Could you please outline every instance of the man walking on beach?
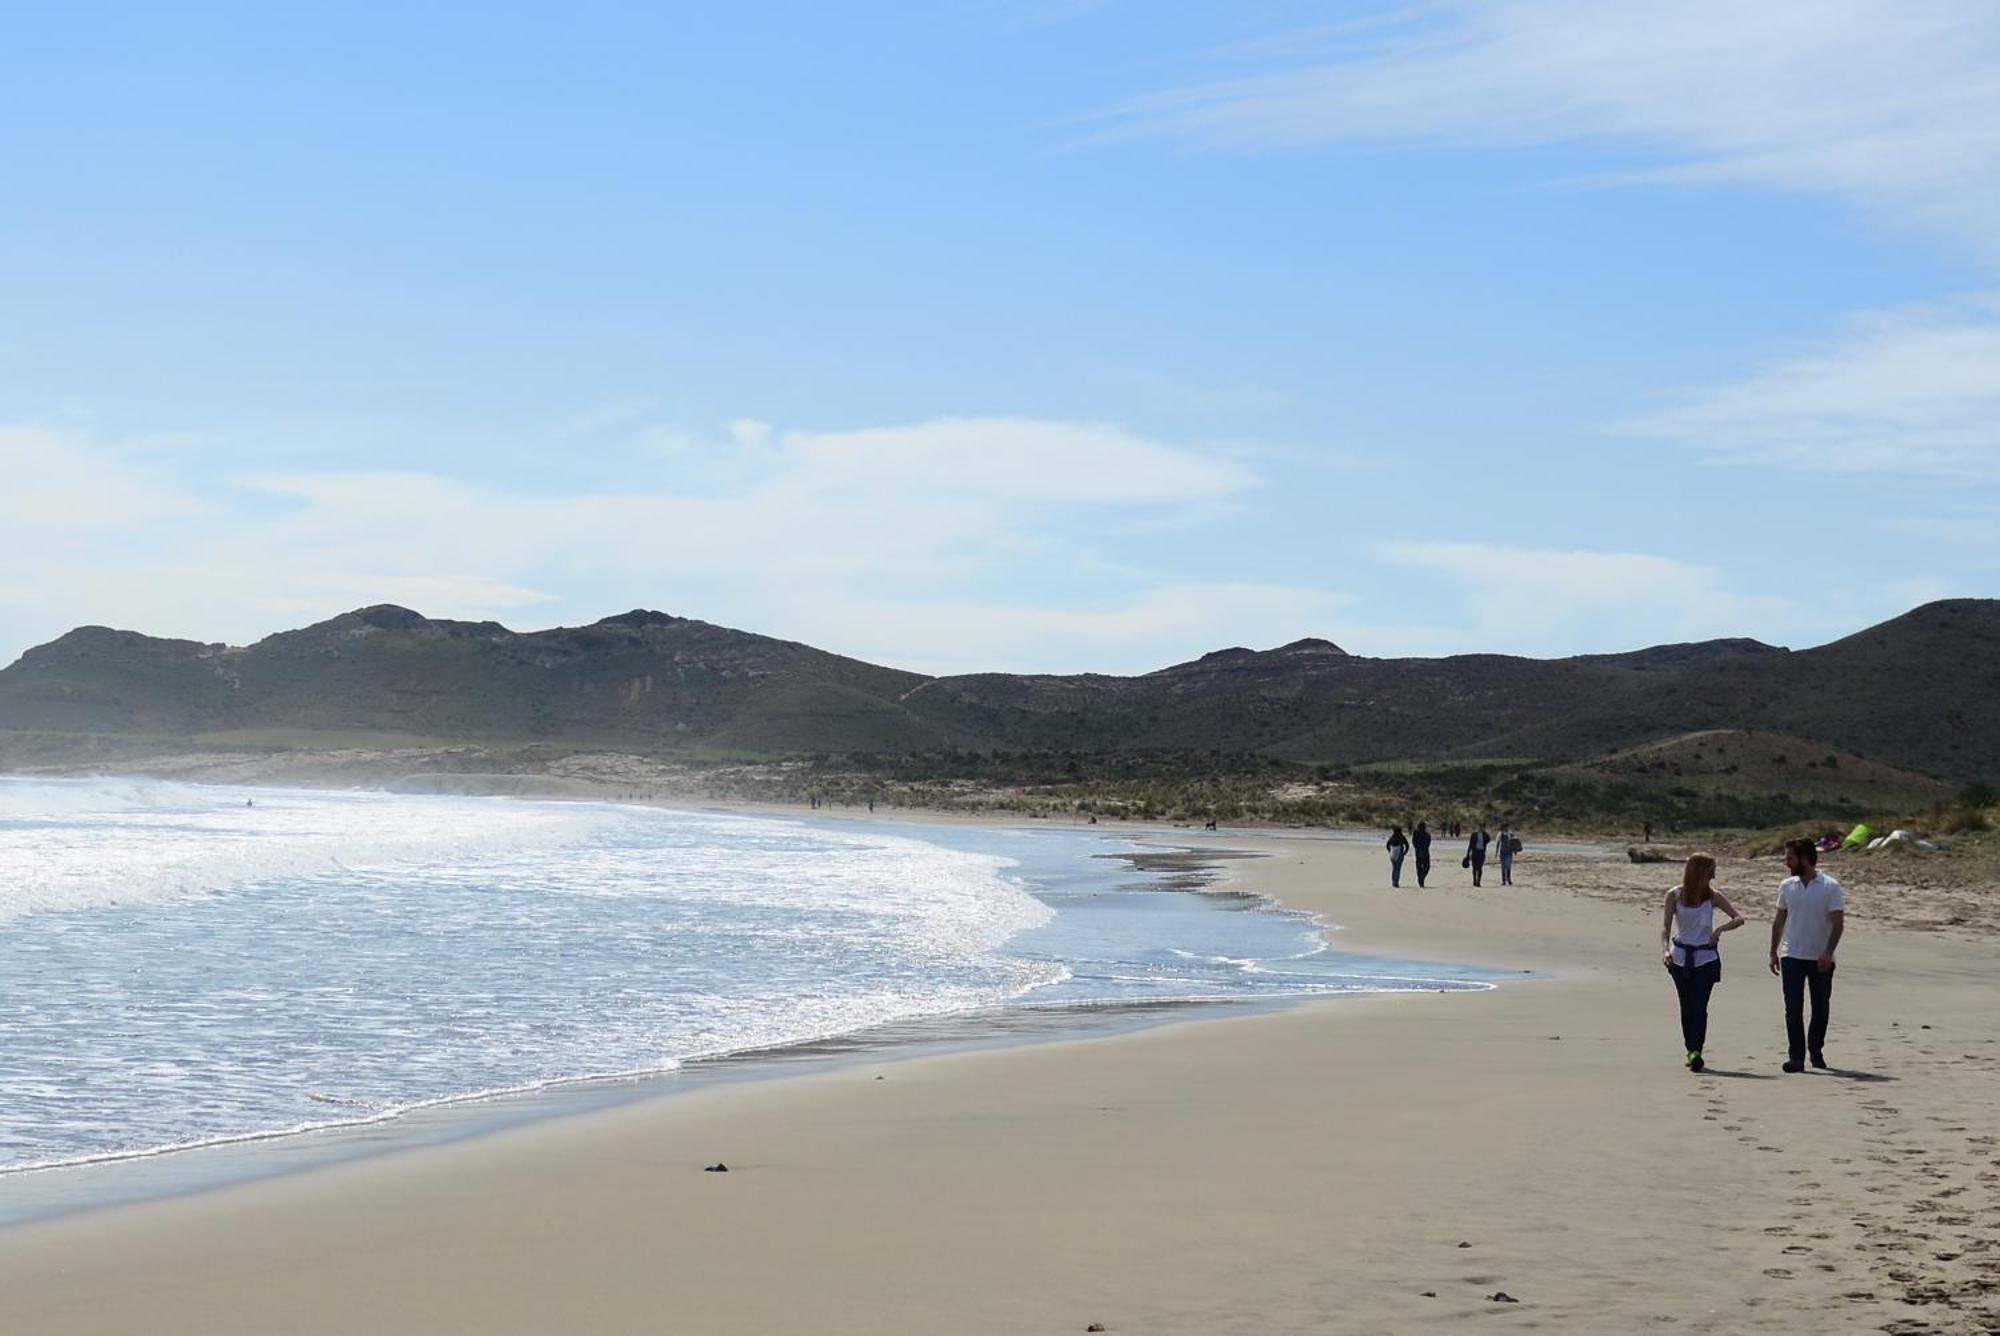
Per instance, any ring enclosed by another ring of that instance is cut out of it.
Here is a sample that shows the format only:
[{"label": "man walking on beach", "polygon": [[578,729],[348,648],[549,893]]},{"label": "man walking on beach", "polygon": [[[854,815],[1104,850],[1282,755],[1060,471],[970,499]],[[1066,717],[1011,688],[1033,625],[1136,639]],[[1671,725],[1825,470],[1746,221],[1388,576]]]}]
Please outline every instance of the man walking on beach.
[{"label": "man walking on beach", "polygon": [[1473,833],[1469,838],[1465,865],[1471,869],[1473,886],[1476,888],[1482,886],[1484,865],[1491,837],[1482,824]]},{"label": "man walking on beach", "polygon": [[1415,858],[1415,872],[1419,889],[1425,886],[1431,863],[1430,851],[1431,835],[1425,822],[1419,821],[1416,825],[1411,837]]},{"label": "man walking on beach", "polygon": [[1503,822],[1498,838],[1498,849],[1501,873],[1501,885],[1512,886],[1512,867],[1514,852],[1514,839],[1510,823]]},{"label": "man walking on beach", "polygon": [[[1815,1068],[1826,1068],[1823,1047],[1830,1016],[1830,998],[1835,966],[1834,954],[1844,932],[1844,891],[1836,879],[1817,871],[1817,850],[1810,839],[1793,839],[1786,844],[1787,864],[1792,873],[1781,885],[1770,937],[1770,971],[1781,978],[1789,1056],[1781,1069],[1788,1073],[1801,1073],[1808,1058]],[[1806,995],[1812,1000],[1810,1025],[1803,1019]]]}]

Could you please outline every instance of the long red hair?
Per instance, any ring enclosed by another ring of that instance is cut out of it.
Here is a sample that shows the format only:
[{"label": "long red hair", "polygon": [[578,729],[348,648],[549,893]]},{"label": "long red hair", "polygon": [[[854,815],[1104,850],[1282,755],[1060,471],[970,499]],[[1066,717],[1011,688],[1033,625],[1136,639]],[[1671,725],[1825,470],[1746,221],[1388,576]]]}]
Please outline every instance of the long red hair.
[{"label": "long red hair", "polygon": [[1691,907],[1706,903],[1713,893],[1713,882],[1717,868],[1716,859],[1705,853],[1696,853],[1687,858],[1679,891],[1682,903]]}]

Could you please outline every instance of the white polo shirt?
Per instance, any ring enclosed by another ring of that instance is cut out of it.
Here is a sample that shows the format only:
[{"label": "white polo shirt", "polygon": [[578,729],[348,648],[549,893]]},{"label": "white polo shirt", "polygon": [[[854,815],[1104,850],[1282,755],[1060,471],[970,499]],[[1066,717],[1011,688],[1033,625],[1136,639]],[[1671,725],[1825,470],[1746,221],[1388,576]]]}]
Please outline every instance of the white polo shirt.
[{"label": "white polo shirt", "polygon": [[1782,956],[1815,960],[1826,950],[1832,931],[1831,913],[1844,911],[1844,892],[1838,881],[1822,871],[1808,884],[1795,875],[1781,883],[1777,902],[1787,915],[1781,951]]}]

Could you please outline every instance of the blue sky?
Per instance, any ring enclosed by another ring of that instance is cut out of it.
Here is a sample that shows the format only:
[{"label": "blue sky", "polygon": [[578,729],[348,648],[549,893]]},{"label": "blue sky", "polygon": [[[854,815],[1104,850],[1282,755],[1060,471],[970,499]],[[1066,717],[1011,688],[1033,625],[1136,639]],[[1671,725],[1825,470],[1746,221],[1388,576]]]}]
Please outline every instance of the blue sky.
[{"label": "blue sky", "polygon": [[345,6],[313,17],[275,6],[52,5],[13,18],[0,100],[0,591],[0,661],[84,621],[233,643],[379,600],[532,629],[646,605],[923,670],[1143,671],[1218,647],[1324,635],[1361,654],[1582,653],[1722,634],[1812,645],[1938,596],[1995,594],[2000,551],[2000,19],[1975,0],[1351,4],[964,0],[931,4]]}]

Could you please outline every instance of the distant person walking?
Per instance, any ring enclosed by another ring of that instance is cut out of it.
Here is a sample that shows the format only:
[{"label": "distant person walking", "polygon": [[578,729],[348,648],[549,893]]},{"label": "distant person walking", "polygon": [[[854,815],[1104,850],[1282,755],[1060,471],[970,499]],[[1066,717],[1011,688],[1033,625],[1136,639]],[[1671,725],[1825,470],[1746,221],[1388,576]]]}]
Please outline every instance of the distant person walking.
[{"label": "distant person walking", "polygon": [[1411,847],[1400,825],[1395,825],[1386,843],[1391,865],[1392,888],[1399,888],[1402,865]]},{"label": "distant person walking", "polygon": [[[1687,859],[1680,885],[1666,894],[1661,931],[1662,960],[1673,980],[1679,1000],[1680,1020],[1688,1070],[1702,1072],[1709,999],[1722,974],[1718,945],[1719,934],[1742,926],[1745,920],[1713,886],[1717,863],[1712,856],[1698,852]],[[1718,928],[1713,921],[1717,908],[1728,916],[1728,922]]]},{"label": "distant person walking", "polygon": [[1468,841],[1467,852],[1463,865],[1471,868],[1473,887],[1480,887],[1483,883],[1483,871],[1491,837],[1482,825],[1473,832]]},{"label": "distant person walking", "polygon": [[[1817,850],[1811,839],[1793,839],[1786,844],[1787,865],[1792,873],[1781,885],[1771,930],[1769,970],[1781,978],[1789,1058],[1781,1067],[1786,1073],[1801,1073],[1808,1058],[1815,1068],[1827,1068],[1823,1048],[1830,1018],[1830,1002],[1837,947],[1844,933],[1844,892],[1838,880],[1817,870]],[[1811,1002],[1810,1025],[1804,1020],[1805,1000],[1809,993]]]},{"label": "distant person walking", "polygon": [[1431,835],[1424,821],[1418,821],[1412,833],[1411,840],[1415,856],[1415,871],[1418,887],[1423,888],[1426,884],[1431,865]]},{"label": "distant person walking", "polygon": [[1511,872],[1515,848],[1515,838],[1508,823],[1503,823],[1497,840],[1501,874],[1501,885],[1512,886]]}]

